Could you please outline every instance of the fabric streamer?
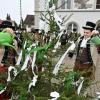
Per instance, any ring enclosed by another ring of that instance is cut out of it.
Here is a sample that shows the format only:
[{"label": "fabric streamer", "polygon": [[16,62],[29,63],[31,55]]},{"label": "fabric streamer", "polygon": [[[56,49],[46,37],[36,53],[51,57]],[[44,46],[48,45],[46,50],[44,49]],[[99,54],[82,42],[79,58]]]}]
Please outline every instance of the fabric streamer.
[{"label": "fabric streamer", "polygon": [[[30,58],[30,54],[31,53],[27,54],[25,61],[21,69],[21,70],[25,70],[27,67],[28,62]],[[33,46],[37,45],[34,43],[28,48],[27,49],[29,53],[32,47]]]},{"label": "fabric streamer", "polygon": [[[34,67],[36,59],[37,51],[34,51],[34,54],[32,62],[32,72],[34,75],[34,76],[30,84],[29,83],[28,91],[29,93],[31,88],[33,85],[34,87],[37,81],[38,75],[36,75],[34,71]],[[38,44],[38,43],[39,42],[35,43]],[[35,48],[36,48],[36,47],[35,46]]]},{"label": "fabric streamer", "polygon": [[52,7],[49,8],[49,11],[52,12],[55,10],[55,5],[53,3]]},{"label": "fabric streamer", "polygon": [[100,98],[100,92],[96,92],[96,99],[94,100],[99,100]]},{"label": "fabric streamer", "polygon": [[34,70],[34,66],[35,64],[37,51],[34,51],[34,54],[32,62],[32,71],[35,76]]},{"label": "fabric streamer", "polygon": [[[15,67],[11,66],[8,68],[8,75],[7,82],[11,81],[11,78],[10,73],[13,69],[14,71],[13,70],[14,77],[16,77],[18,73],[17,74],[17,69]],[[7,86],[5,86],[5,88],[0,91],[0,95],[1,94],[5,91]]]},{"label": "fabric streamer", "polygon": [[27,42],[26,40],[23,47],[25,49]]},{"label": "fabric streamer", "polygon": [[[19,65],[21,61],[22,57],[22,49],[18,57],[18,59],[16,65]],[[27,42],[26,40],[23,47],[25,48],[23,49],[25,49]]]},{"label": "fabric streamer", "polygon": [[28,62],[30,58],[30,54],[29,53],[26,57],[25,61],[21,69],[21,70],[25,70],[27,67]]},{"label": "fabric streamer", "polygon": [[75,45],[73,41],[71,45],[67,50],[62,56],[58,62],[55,66],[54,71],[53,69],[53,74],[57,75],[59,68],[62,62],[69,51],[75,48]]},{"label": "fabric streamer", "polygon": [[54,50],[51,52],[56,52],[56,50],[61,44],[59,41],[59,39],[54,47]]},{"label": "fabric streamer", "polygon": [[21,61],[22,57],[22,49],[18,57],[18,59],[16,65],[19,65]]},{"label": "fabric streamer", "polygon": [[0,95],[1,94],[6,90],[6,86],[4,89],[0,91]]},{"label": "fabric streamer", "polygon": [[54,91],[55,92],[51,92],[50,95],[50,96],[54,98],[50,99],[51,100],[57,100],[60,96],[58,92]]},{"label": "fabric streamer", "polygon": [[77,94],[79,95],[83,85],[84,79],[84,77],[80,77],[81,82],[79,86],[78,85]]},{"label": "fabric streamer", "polygon": [[57,15],[56,11],[54,11],[54,15],[55,21],[59,27],[61,31],[63,29],[62,24],[61,26],[62,22],[61,18]]},{"label": "fabric streamer", "polygon": [[14,70],[13,73],[15,78],[17,74],[17,69],[15,67],[11,66],[8,68],[8,75],[7,82],[11,81],[11,78],[10,73],[13,69]]},{"label": "fabric streamer", "polygon": [[35,75],[32,80],[33,81],[29,84],[28,91],[29,93],[31,88],[33,85],[34,87],[37,81],[38,76],[36,75]]}]

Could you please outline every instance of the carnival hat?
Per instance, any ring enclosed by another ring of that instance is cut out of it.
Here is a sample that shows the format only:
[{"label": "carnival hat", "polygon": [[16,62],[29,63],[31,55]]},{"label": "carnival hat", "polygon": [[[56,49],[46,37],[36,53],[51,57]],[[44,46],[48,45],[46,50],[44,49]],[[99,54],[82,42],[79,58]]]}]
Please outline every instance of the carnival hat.
[{"label": "carnival hat", "polygon": [[0,26],[0,28],[13,28],[11,29],[15,30],[15,27],[13,26],[11,21],[5,20],[5,22],[4,20]]},{"label": "carnival hat", "polygon": [[89,29],[92,30],[90,29],[94,30],[96,25],[95,23],[88,21],[86,22],[86,26],[83,26],[83,29]]}]

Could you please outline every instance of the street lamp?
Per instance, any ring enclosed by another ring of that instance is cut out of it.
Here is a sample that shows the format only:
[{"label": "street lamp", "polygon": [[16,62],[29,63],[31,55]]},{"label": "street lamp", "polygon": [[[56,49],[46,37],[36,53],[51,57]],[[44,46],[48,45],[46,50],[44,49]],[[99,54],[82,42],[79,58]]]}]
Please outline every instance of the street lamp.
[{"label": "street lamp", "polygon": [[21,0],[20,1],[20,24],[22,29],[22,22],[23,24],[22,19],[22,4]]}]

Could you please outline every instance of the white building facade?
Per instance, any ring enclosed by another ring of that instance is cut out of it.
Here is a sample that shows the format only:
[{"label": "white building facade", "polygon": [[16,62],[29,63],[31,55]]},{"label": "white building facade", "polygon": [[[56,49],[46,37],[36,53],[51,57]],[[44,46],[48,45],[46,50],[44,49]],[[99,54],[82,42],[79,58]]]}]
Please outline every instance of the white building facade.
[{"label": "white building facade", "polygon": [[[91,21],[95,23],[96,23],[96,27],[99,31],[100,29],[100,0],[58,0],[58,2],[56,6],[57,8],[57,12],[58,14],[61,18],[70,16],[70,17],[65,23],[66,29],[68,32],[72,32],[74,28],[75,29],[76,29],[78,33],[81,33],[82,35],[82,29],[83,31],[82,26],[84,26],[86,23],[86,21]],[[35,28],[39,28],[39,23],[41,12],[44,13],[45,13],[45,12],[48,8],[48,1],[50,0],[35,0]]]}]

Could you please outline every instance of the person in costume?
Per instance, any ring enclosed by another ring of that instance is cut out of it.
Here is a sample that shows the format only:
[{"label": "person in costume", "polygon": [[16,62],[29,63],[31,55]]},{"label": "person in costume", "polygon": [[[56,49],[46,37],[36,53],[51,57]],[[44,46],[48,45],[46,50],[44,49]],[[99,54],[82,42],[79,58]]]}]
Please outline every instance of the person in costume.
[{"label": "person in costume", "polygon": [[61,45],[64,46],[65,46],[68,41],[68,36],[66,32],[66,30],[64,30],[62,36],[61,34],[60,42],[61,40]]},{"label": "person in costume", "polygon": [[92,22],[88,21],[86,22],[86,26],[83,27],[84,31],[84,33],[82,37],[80,37],[76,43],[76,49],[77,55],[76,53],[76,58],[74,66],[74,71],[78,72],[77,71],[81,72],[82,76],[93,79],[95,79],[95,68],[97,59],[98,53],[95,52],[97,52],[96,45],[99,44],[100,44],[100,38],[99,38],[93,35],[96,33],[94,32],[96,24]]},{"label": "person in costume", "polygon": [[[15,37],[14,31],[14,27],[13,27],[11,22],[9,21],[3,21],[1,26],[0,27],[2,30],[0,33],[0,74],[3,74],[1,73],[6,74],[8,70],[9,65],[10,66],[14,66],[16,62],[16,53],[18,52],[16,52],[18,48],[17,47],[17,41]],[[6,100],[10,99],[11,95],[11,89],[10,91],[9,87],[7,87],[7,90],[1,93],[0,96],[0,100]],[[7,84],[7,79],[6,81],[7,77],[6,76],[2,76],[0,79],[0,84]]]},{"label": "person in costume", "polygon": [[2,32],[0,32],[0,66],[5,66],[9,67],[11,65],[15,65],[16,61],[15,59],[17,48],[18,50],[17,45],[17,41],[15,37],[14,31],[14,27],[13,27],[11,22],[9,21],[4,21],[1,26],[1,28],[3,28]]}]

